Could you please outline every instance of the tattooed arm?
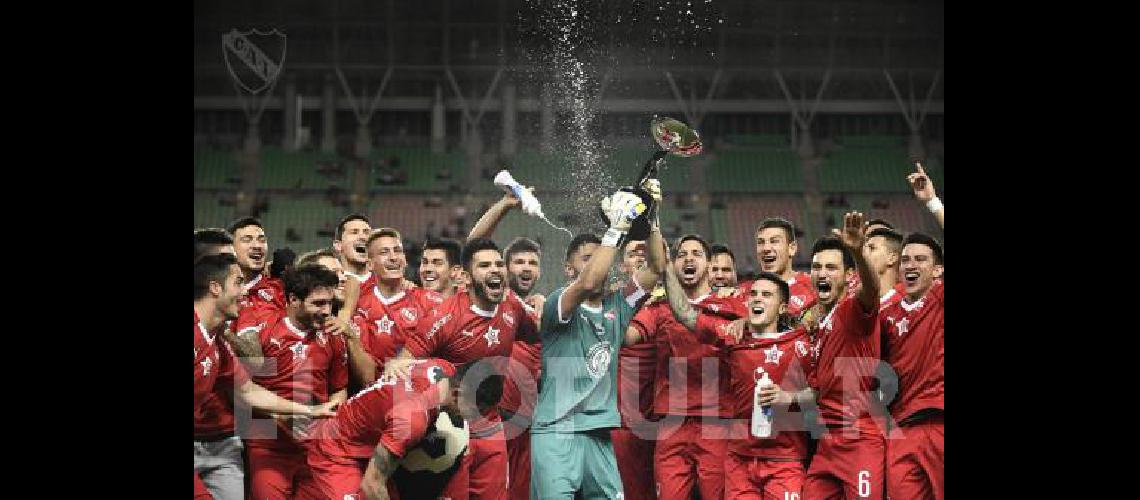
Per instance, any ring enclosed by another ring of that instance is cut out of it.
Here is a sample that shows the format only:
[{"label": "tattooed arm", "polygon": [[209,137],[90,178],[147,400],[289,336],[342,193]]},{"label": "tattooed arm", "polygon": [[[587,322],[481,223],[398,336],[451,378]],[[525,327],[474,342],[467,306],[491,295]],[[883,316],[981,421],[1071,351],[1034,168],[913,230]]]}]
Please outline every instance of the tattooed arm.
[{"label": "tattooed arm", "polygon": [[676,320],[690,330],[695,330],[699,313],[690,303],[676,275],[672,265],[666,265],[665,280],[666,293],[670,308]]}]

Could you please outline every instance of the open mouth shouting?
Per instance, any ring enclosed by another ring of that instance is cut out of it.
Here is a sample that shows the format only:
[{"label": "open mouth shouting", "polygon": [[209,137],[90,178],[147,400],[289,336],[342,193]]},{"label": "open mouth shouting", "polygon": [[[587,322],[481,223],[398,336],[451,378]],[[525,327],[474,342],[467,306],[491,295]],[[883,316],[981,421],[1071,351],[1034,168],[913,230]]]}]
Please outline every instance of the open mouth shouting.
[{"label": "open mouth shouting", "polygon": [[256,248],[250,250],[248,254],[249,259],[252,263],[254,268],[261,268],[265,263],[265,249]]},{"label": "open mouth shouting", "polygon": [[524,271],[516,276],[516,280],[520,288],[524,290],[530,290],[534,283],[534,276],[532,272],[528,270],[529,271]]},{"label": "open mouth shouting", "polygon": [[774,272],[776,268],[777,256],[774,254],[761,255],[760,263],[762,270],[766,272]]},{"label": "open mouth shouting", "polygon": [[687,284],[691,284],[695,282],[697,278],[697,266],[694,264],[686,263],[681,269],[681,279],[682,283]]},{"label": "open mouth shouting", "polygon": [[367,248],[365,240],[359,240],[351,246],[354,256],[357,260],[367,260]]},{"label": "open mouth shouting", "polygon": [[821,278],[816,280],[815,284],[817,293],[820,300],[825,300],[831,298],[833,289],[833,285],[829,279],[825,278]]},{"label": "open mouth shouting", "polygon": [[489,274],[485,282],[485,286],[489,298],[496,302],[501,299],[504,293],[505,287],[503,275],[498,273]]},{"label": "open mouth shouting", "polygon": [[904,272],[903,277],[904,286],[909,290],[913,290],[917,287],[919,283],[920,273],[915,270],[908,270]]}]

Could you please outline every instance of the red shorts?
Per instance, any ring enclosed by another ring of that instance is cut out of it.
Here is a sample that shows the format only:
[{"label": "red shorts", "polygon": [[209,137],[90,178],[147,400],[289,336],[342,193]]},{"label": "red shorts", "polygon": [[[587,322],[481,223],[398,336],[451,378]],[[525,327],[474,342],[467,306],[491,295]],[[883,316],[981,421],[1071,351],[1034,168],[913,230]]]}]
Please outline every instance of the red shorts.
[{"label": "red shorts", "polygon": [[805,472],[803,461],[780,461],[754,457],[741,456],[729,451],[725,464],[726,490],[724,498],[760,500],[801,500]]},{"label": "red shorts", "polygon": [[284,500],[292,498],[298,491],[297,485],[308,481],[309,469],[306,460],[306,451],[302,448],[291,449],[285,448],[269,448],[257,446],[247,446],[249,464],[250,490],[250,497],[260,500]]},{"label": "red shorts", "polygon": [[[312,488],[301,488],[294,500],[320,500],[349,498],[353,495],[363,496],[360,492],[360,486],[370,459],[341,457],[331,458],[317,450],[310,449],[307,460],[311,473]],[[465,500],[469,499],[468,470],[470,466],[471,454],[465,454],[461,464],[450,478],[440,496],[454,500]],[[400,498],[396,484],[389,479],[386,486],[391,499],[396,500]]]},{"label": "red shorts", "polygon": [[507,489],[511,487],[509,479],[509,463],[505,435],[501,427],[493,433],[487,436],[479,438],[471,435],[468,454],[471,458],[469,473],[470,498],[484,500],[507,500]]},{"label": "red shorts", "polygon": [[826,433],[818,442],[818,446],[804,481],[803,498],[817,500],[850,498],[880,500],[884,498],[885,438],[878,429],[869,427],[865,430],[828,428]]},{"label": "red shorts", "polygon": [[890,497],[894,498],[943,500],[945,492],[944,479],[944,415],[938,415],[913,424],[894,429],[886,442],[887,454],[887,490]]},{"label": "red shorts", "polygon": [[531,474],[530,455],[530,435],[529,428],[519,428],[505,418],[503,422],[505,435],[516,435],[506,442],[508,457],[508,469],[510,473],[510,484],[509,499],[514,500],[530,500],[530,478]]},{"label": "red shorts", "polygon": [[611,430],[610,435],[615,457],[623,485],[624,495],[625,500],[649,500],[656,499],[656,491],[653,470],[654,441],[645,440],[638,437],[629,428],[616,428]]},{"label": "red shorts", "polygon": [[194,478],[194,500],[212,500],[212,496],[203,483],[195,471]]},{"label": "red shorts", "polygon": [[724,463],[727,452],[729,429],[728,421],[721,421],[711,416],[706,423],[703,417],[686,417],[678,424],[675,416],[668,416],[659,429],[659,437],[654,452],[654,472],[657,484],[658,498],[663,500],[690,499],[694,485],[699,489],[701,498],[719,499],[723,497],[725,483],[724,474]]}]

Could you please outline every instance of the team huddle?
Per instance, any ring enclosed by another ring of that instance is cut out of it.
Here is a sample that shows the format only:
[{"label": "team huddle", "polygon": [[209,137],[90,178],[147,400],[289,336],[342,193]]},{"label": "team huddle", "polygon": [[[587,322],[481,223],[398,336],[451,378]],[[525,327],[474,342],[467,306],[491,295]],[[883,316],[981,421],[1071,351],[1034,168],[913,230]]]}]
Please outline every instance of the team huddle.
[{"label": "team huddle", "polygon": [[[649,178],[636,193],[620,189],[599,202],[609,226],[603,235],[575,235],[564,251],[565,284],[547,295],[536,293],[544,248],[520,235],[502,250],[491,238],[500,221],[521,202],[509,193],[484,212],[464,242],[430,238],[424,245],[416,283],[404,277],[408,265],[400,232],[355,213],[340,220],[331,247],[295,256],[269,250],[263,226],[254,218],[240,218],[225,229],[195,229],[195,498],[242,499],[574,499],[719,499],[944,498],[943,387],[943,250],[936,238],[920,233],[903,234],[886,221],[848,212],[840,229],[812,243],[810,272],[796,272],[791,265],[800,248],[793,222],[772,216],[759,221],[755,236],[759,275],[738,283],[733,250],[689,234],[668,245],[656,224],[663,196],[659,180]],[[906,179],[942,227],[944,208],[921,166]],[[638,220],[649,220],[649,235],[640,241],[629,236]]]}]

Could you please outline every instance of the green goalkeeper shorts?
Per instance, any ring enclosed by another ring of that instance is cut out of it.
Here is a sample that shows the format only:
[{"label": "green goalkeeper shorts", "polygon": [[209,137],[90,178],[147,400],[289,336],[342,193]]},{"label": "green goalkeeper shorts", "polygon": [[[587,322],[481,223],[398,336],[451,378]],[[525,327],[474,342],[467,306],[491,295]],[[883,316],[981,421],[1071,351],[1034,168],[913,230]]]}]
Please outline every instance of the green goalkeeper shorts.
[{"label": "green goalkeeper shorts", "polygon": [[622,484],[613,449],[609,429],[598,429],[584,432],[548,433],[532,433],[531,438],[531,457],[532,463],[531,486],[531,498],[540,500],[563,499],[574,499],[576,493],[580,492],[580,498],[595,499],[620,500],[624,498]]}]

